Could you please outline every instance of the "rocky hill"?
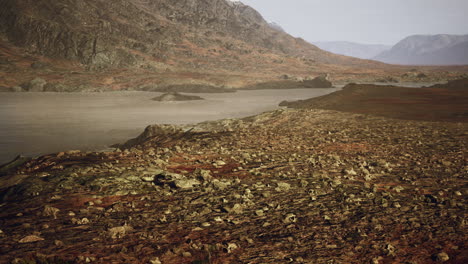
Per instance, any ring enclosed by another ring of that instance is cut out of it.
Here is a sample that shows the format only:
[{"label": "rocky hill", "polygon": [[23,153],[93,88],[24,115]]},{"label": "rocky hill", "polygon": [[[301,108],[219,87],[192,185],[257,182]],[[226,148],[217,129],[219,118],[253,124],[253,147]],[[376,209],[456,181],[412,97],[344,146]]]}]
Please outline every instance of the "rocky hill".
[{"label": "rocky hill", "polygon": [[147,56],[164,61],[180,57],[196,57],[204,48],[207,53],[222,52],[226,50],[238,55],[261,51],[293,56],[303,56],[324,63],[357,63],[358,61],[324,52],[316,47],[272,28],[257,11],[241,3],[222,0],[211,0],[203,1],[187,0],[174,2],[166,0],[150,1],[131,0],[103,1],[41,0],[37,1],[25,0],[2,0],[1,21],[1,30],[6,37],[14,43],[36,53],[54,57],[78,60],[83,63],[99,66],[136,64]]},{"label": "rocky hill", "polygon": [[[113,89],[133,88],[121,84],[130,74],[134,84],[141,85],[135,78],[148,80],[153,72],[174,79],[202,79],[211,83],[228,82],[235,86],[246,80],[262,78],[268,80],[286,74],[303,77],[316,76],[328,72],[339,72],[348,74],[383,67],[383,64],[333,54],[322,50],[299,38],[295,38],[273,27],[254,9],[241,3],[222,0],[188,0],[176,1],[162,0],[146,1],[142,0],[88,1],[56,0],[0,0],[0,66],[14,75],[19,69],[27,71],[20,76],[31,81],[44,67],[36,67],[29,77],[29,65],[40,61],[51,73],[65,68],[63,75],[71,71],[80,72],[84,69],[89,70],[79,77],[81,82],[86,79],[98,79],[90,71],[100,70],[100,79],[111,79],[93,85],[106,85],[109,81],[114,83]],[[18,77],[11,75],[0,76],[0,86],[19,84]],[[114,72],[102,78],[108,69],[125,69],[126,72]],[[199,74],[229,75],[233,78],[205,76]],[[58,76],[43,76],[56,81]],[[151,82],[159,84],[163,81],[159,79]],[[139,77],[144,70],[147,74]],[[169,73],[186,73],[178,75]]]},{"label": "rocky hill", "polygon": [[388,63],[396,64],[417,65],[468,65],[468,35],[452,35],[442,34],[440,35],[416,35],[408,37],[399,42],[391,49],[380,54],[373,59]]}]

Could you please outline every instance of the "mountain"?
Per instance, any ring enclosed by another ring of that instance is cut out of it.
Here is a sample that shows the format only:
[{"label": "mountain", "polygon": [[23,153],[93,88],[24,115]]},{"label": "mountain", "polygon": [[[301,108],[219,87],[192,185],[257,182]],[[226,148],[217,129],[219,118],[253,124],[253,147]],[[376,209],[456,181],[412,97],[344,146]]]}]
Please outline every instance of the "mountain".
[{"label": "mountain", "polygon": [[441,34],[439,35],[418,35],[410,36],[402,40],[389,50],[384,52],[373,58],[373,59],[387,63],[409,65],[468,65],[468,35],[453,35]]},{"label": "mountain", "polygon": [[[0,86],[18,85],[21,81],[34,79],[38,75],[48,81],[72,81],[76,85],[88,80],[94,86],[112,87],[112,89],[129,89],[146,84],[161,85],[168,83],[196,83],[235,86],[240,86],[246,82],[267,81],[286,74],[299,77],[316,76],[332,72],[352,72],[360,68],[367,69],[386,66],[377,62],[365,61],[324,51],[300,38],[296,38],[272,26],[255,10],[239,1],[221,0],[112,0],[75,1],[71,0],[0,0],[0,66],[5,74],[0,73]],[[46,75],[47,70],[64,70],[60,77]],[[32,73],[28,67],[32,65],[49,65],[46,70],[36,69]],[[86,78],[77,74],[70,77],[67,72],[82,72]]]},{"label": "mountain", "polygon": [[364,44],[345,41],[332,41],[330,42],[311,42],[315,45],[322,49],[333,53],[364,59],[370,59],[391,48],[392,47],[388,45],[372,44]]}]

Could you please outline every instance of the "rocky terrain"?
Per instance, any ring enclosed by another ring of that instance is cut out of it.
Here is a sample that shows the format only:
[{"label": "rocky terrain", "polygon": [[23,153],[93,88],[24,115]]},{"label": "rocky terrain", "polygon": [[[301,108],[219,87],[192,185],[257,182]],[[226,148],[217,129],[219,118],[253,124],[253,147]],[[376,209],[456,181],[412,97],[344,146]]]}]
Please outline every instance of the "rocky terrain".
[{"label": "rocky terrain", "polygon": [[113,152],[86,152],[72,151],[47,155],[31,160],[18,158],[12,166],[1,168],[0,187],[0,263],[461,263],[468,262],[466,231],[468,122],[460,122],[416,121],[316,109],[283,109],[243,119],[231,119],[185,126],[161,125],[149,126],[139,137],[129,141]]},{"label": "rocky terrain", "polygon": [[[93,263],[208,264],[235,263],[468,263],[466,226],[468,190],[467,186],[468,98],[465,79],[418,90],[400,87],[349,84],[343,91],[315,99],[284,104],[298,109],[281,109],[242,119],[230,119],[183,126],[149,125],[139,137],[117,144],[111,151],[93,152],[69,151],[34,158],[20,157],[0,168],[0,263],[26,264]],[[117,0],[113,1],[31,0],[0,0],[0,91],[57,92],[129,90],[168,92],[232,92],[241,87],[254,89],[329,86],[332,82],[346,82],[350,80],[395,82],[404,81],[432,82],[466,76],[467,67],[415,67],[394,66],[331,54],[273,27],[255,10],[236,1],[214,0]]]}]

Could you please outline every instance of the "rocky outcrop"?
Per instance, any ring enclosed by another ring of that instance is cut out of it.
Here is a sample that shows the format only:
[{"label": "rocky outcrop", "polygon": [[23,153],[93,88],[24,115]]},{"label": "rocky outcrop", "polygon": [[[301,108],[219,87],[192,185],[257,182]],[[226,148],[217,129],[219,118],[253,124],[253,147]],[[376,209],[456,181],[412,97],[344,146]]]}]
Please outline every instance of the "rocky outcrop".
[{"label": "rocky outcrop", "polygon": [[247,86],[240,89],[241,90],[252,90],[273,89],[290,89],[313,88],[332,88],[333,86],[326,76],[321,76],[310,79],[298,80],[289,80],[289,77],[285,76],[282,78],[288,80],[274,81],[259,83]]},{"label": "rocky outcrop", "polygon": [[181,101],[189,101],[200,100],[204,100],[202,97],[190,95],[186,95],[175,92],[171,93],[166,93],[152,99],[154,101],[164,102]]},{"label": "rocky outcrop", "polygon": [[181,127],[174,125],[152,125],[145,128],[144,132],[137,137],[129,140],[123,144],[119,144],[112,146],[121,149],[128,149],[137,146],[146,142],[150,142],[155,140],[160,141],[170,140],[172,138],[176,138],[183,134],[184,132]]},{"label": "rocky outcrop", "polygon": [[161,86],[155,85],[147,85],[139,87],[139,90],[146,91],[158,92],[167,93],[177,93],[181,92],[190,93],[229,93],[236,92],[236,90],[231,88],[221,87],[211,85],[199,84],[179,84],[175,85],[165,85]]},{"label": "rocky outcrop", "polygon": [[320,76],[313,79],[308,79],[304,80],[301,82],[303,87],[306,88],[330,88],[333,86],[331,82],[329,81],[327,76]]},{"label": "rocky outcrop", "polygon": [[44,90],[44,88],[47,83],[44,79],[40,78],[36,78],[28,82],[21,85],[21,86],[24,91],[35,92],[43,92]]}]

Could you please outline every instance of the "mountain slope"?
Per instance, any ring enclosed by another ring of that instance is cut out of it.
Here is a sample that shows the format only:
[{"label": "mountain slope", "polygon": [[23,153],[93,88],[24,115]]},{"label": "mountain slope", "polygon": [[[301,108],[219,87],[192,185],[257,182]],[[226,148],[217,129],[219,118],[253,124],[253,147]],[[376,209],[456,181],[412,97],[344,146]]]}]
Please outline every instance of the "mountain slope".
[{"label": "mountain slope", "polygon": [[391,49],[382,53],[373,59],[387,63],[413,65],[464,65],[468,64],[468,35],[415,35],[406,38],[399,42]]},{"label": "mountain slope", "polygon": [[370,44],[366,44],[356,43],[345,41],[333,41],[329,42],[313,42],[313,44],[324,50],[334,53],[363,59],[370,59],[391,48],[392,47],[388,45]]},{"label": "mountain slope", "polygon": [[390,75],[400,76],[408,70],[374,61],[357,59],[324,51],[300,38],[296,38],[272,26],[254,9],[238,1],[218,0],[91,0],[0,0],[0,90],[18,90],[37,78],[43,78],[51,91],[111,90],[136,89],[152,90],[156,87],[192,84],[207,86],[235,88],[279,80],[284,76],[301,79],[330,74],[332,81],[370,81]]},{"label": "mountain slope", "polygon": [[251,53],[253,48],[264,49],[280,55],[303,56],[324,63],[337,63],[344,64],[359,63],[352,59],[338,56],[323,51],[312,45],[272,28],[257,11],[241,3],[222,0],[208,0],[200,1],[192,0],[172,1],[166,0],[146,1],[142,0],[90,1],[55,0],[1,0],[2,9],[0,13],[1,31],[13,43],[25,47],[32,52],[49,56],[70,59],[76,59],[85,64],[106,65],[134,64],[142,60],[140,52],[158,59],[193,57],[198,49],[224,49],[236,54]]}]

